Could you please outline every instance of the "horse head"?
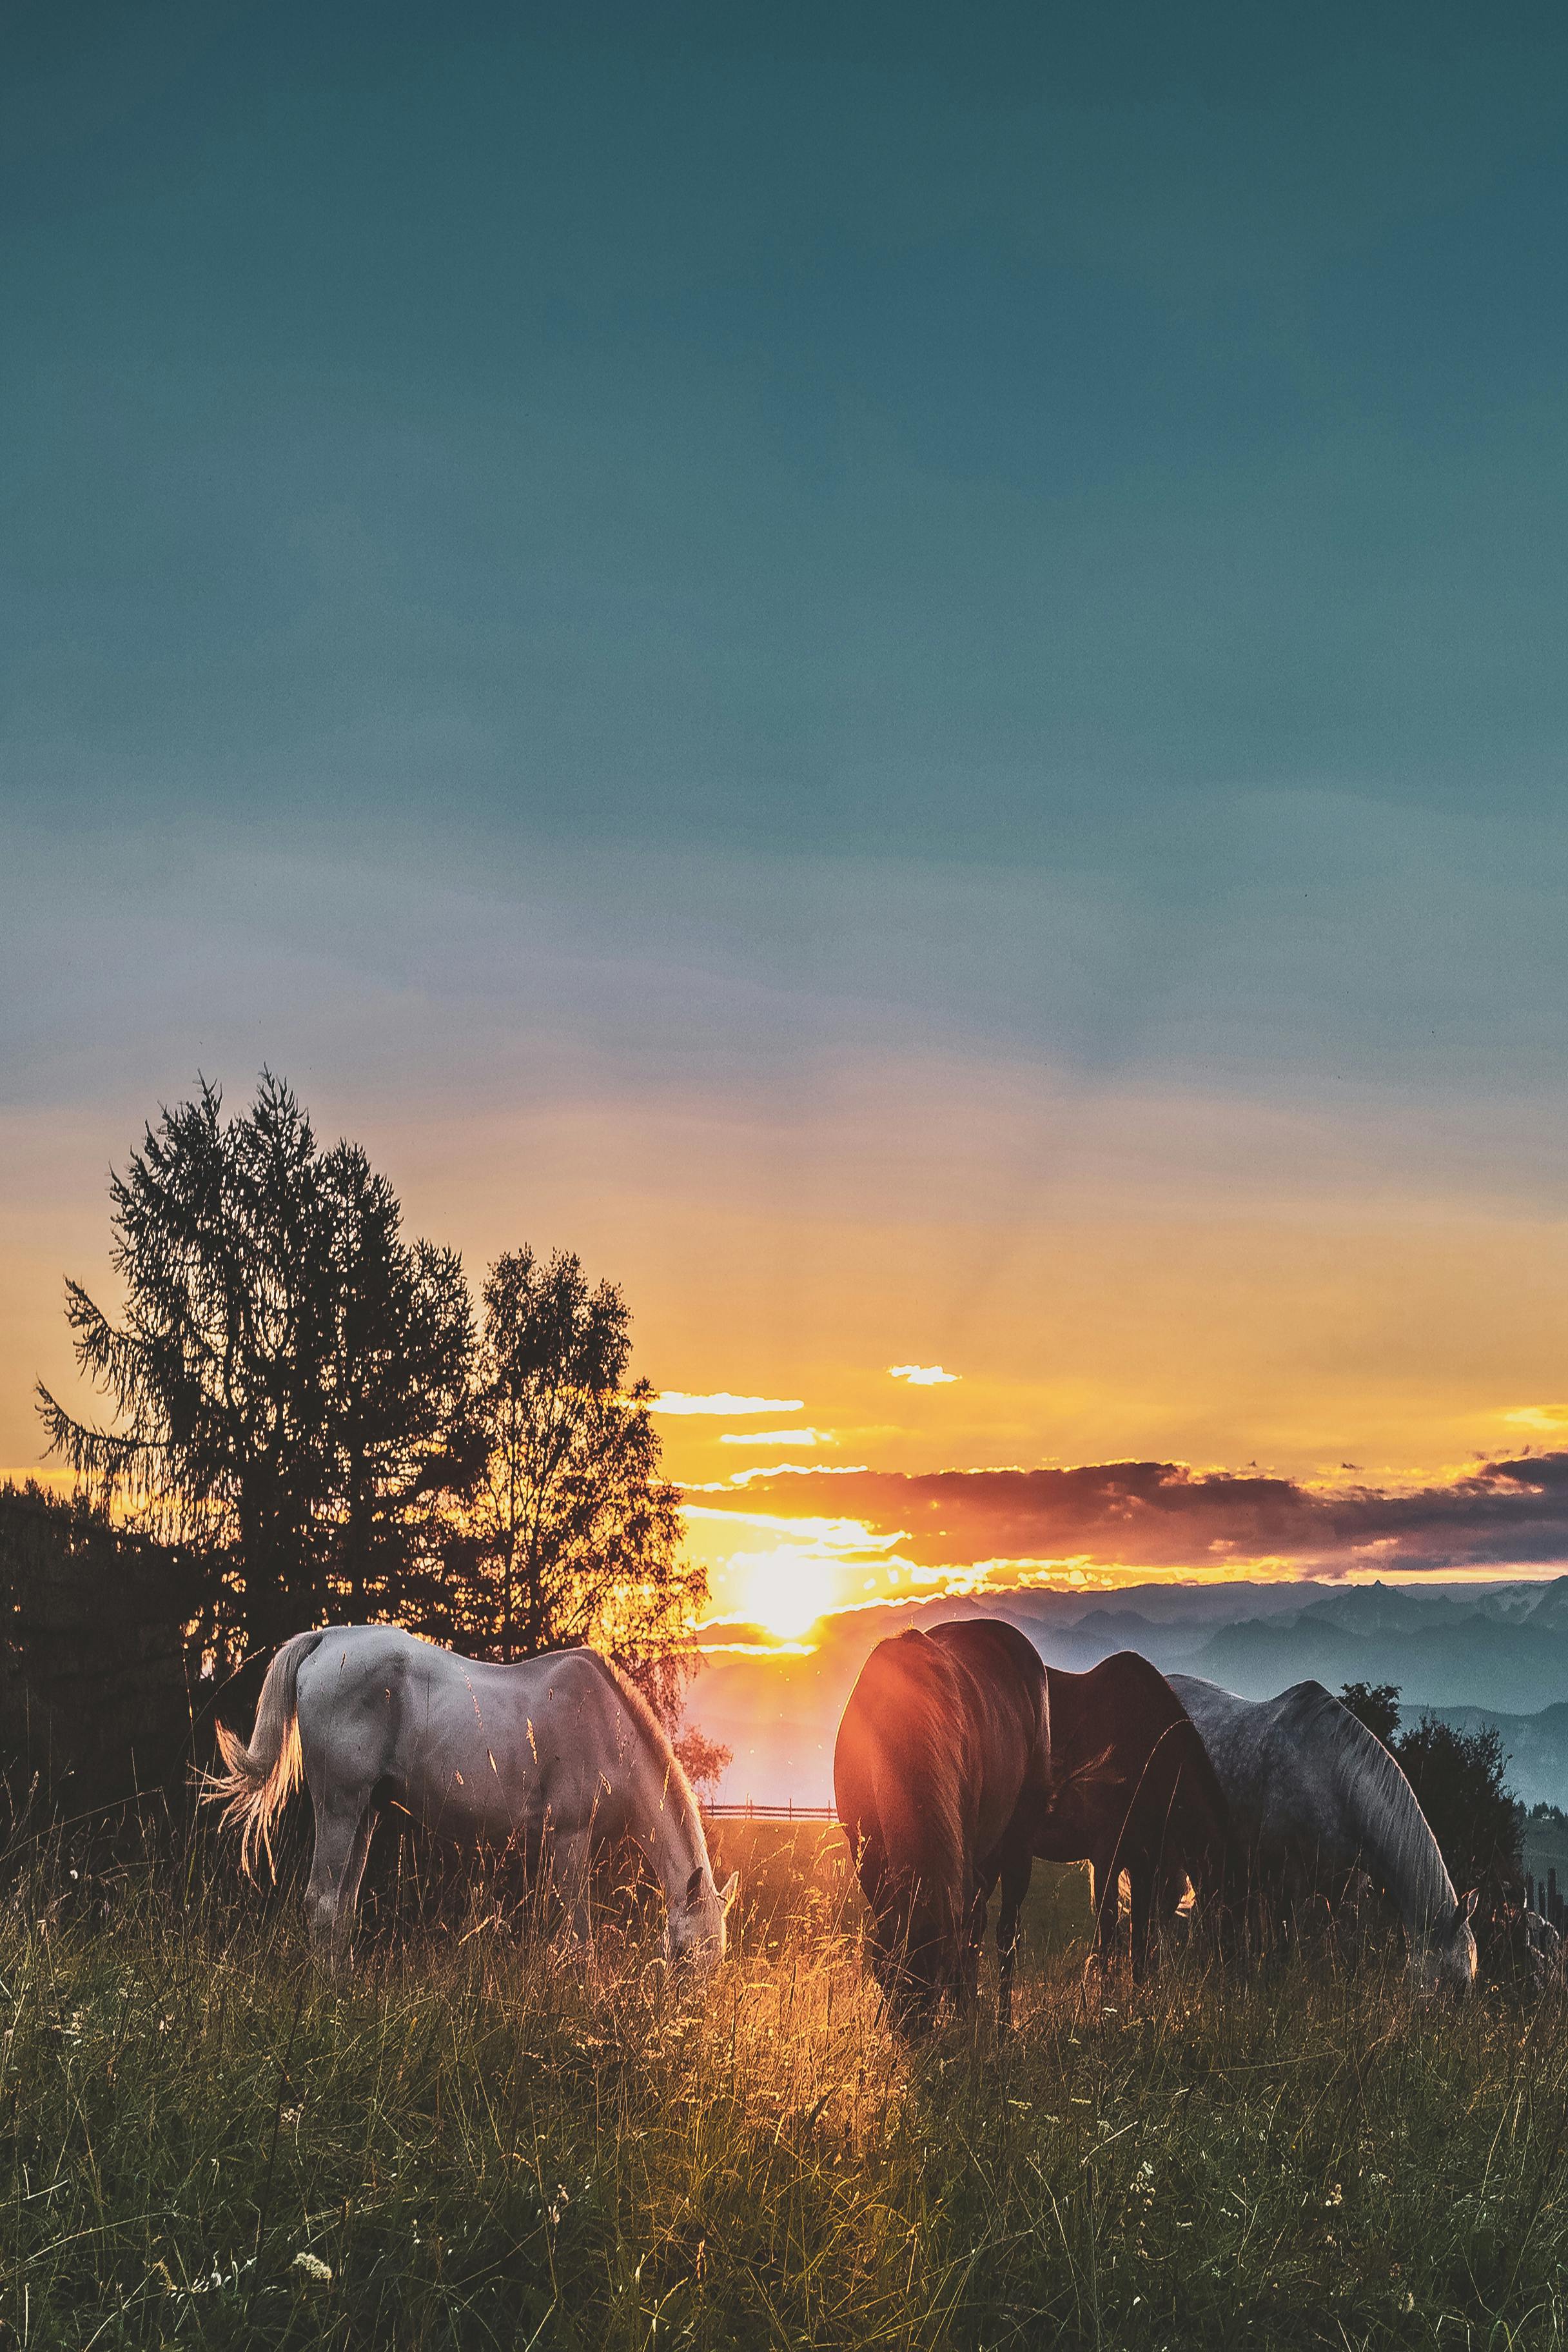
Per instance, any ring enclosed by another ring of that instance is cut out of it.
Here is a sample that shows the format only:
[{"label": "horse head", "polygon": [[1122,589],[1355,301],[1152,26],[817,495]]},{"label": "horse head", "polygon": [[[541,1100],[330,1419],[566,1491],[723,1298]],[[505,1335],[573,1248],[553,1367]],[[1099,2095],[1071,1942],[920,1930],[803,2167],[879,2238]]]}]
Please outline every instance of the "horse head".
[{"label": "horse head", "polygon": [[1477,1893],[1473,1888],[1430,1924],[1424,1934],[1412,1941],[1411,1967],[1425,1991],[1460,1996],[1473,1987],[1478,1963],[1477,1948],[1471,1922],[1477,1905]]},{"label": "horse head", "polygon": [[671,1969],[705,1977],[724,1958],[727,1943],[726,1918],[738,1889],[738,1873],[733,1873],[721,1889],[716,1886],[711,1872],[700,1866],[691,1871],[682,1901],[668,1903],[664,1944],[666,1961]]}]

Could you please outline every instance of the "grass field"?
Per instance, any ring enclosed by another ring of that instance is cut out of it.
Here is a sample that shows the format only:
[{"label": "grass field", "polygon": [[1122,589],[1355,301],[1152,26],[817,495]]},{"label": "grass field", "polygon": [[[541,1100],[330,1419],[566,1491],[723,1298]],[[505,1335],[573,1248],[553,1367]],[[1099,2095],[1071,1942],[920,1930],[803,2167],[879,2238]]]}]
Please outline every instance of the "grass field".
[{"label": "grass field", "polygon": [[145,2346],[779,2347],[1547,2346],[1562,2340],[1568,2294],[1568,2052],[1558,2002],[1524,2011],[1489,1995],[1454,2013],[1410,2004],[1392,1969],[1282,1965],[1242,1989],[1179,1965],[1146,1992],[1085,1990],[1086,1908],[1079,1874],[1039,1872],[1016,2034],[1001,2049],[984,2017],[910,2059],[889,2042],[859,1973],[856,1909],[831,1832],[734,1823],[717,1832],[720,1867],[744,1876],[733,1958],[698,2004],[665,1996],[650,1921],[612,1920],[597,1973],[561,1958],[476,1905],[457,1926],[390,1925],[388,1888],[346,1980],[324,1981],[309,1962],[293,1903],[237,1887],[207,1844],[89,1884],[58,1851],[12,1860],[0,1914],[0,2344],[33,2347]]}]

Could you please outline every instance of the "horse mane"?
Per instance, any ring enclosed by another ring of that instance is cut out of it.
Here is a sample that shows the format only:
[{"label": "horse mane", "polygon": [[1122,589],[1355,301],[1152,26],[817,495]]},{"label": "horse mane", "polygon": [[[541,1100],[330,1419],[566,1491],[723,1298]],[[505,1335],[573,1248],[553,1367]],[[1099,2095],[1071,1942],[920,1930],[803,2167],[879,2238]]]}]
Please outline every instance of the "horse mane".
[{"label": "horse mane", "polygon": [[953,1669],[945,1648],[918,1628],[910,1628],[874,1649],[861,1678],[872,1680],[862,1702],[876,1710],[878,1736],[872,1774],[879,1832],[888,1865],[919,1894],[921,1906],[941,1915],[942,1933],[955,1932],[963,1887],[963,1839],[959,1794],[961,1775],[953,1769],[953,1733],[958,1713]]},{"label": "horse mane", "polygon": [[1407,1925],[1427,1926],[1456,1907],[1456,1893],[1440,1849],[1405,1774],[1383,1741],[1317,1681],[1294,1685],[1275,1703],[1279,1722],[1319,1737],[1332,1761],[1336,1789],[1360,1845],[1388,1874],[1388,1889]]},{"label": "horse mane", "polygon": [[691,1782],[675,1751],[670,1737],[645,1696],[627,1674],[605,1654],[584,1645],[580,1654],[593,1661],[609,1682],[643,1732],[664,1768],[666,1796],[672,1788],[684,1807],[688,1822],[700,1824],[700,1810]]}]

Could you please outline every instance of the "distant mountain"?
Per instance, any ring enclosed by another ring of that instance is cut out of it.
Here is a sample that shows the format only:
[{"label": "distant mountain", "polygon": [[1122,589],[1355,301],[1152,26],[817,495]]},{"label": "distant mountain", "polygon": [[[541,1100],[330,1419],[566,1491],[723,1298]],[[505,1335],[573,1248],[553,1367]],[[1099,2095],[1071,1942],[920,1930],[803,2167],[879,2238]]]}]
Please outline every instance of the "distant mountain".
[{"label": "distant mountain", "polygon": [[1525,1613],[1523,1621],[1532,1631],[1551,1630],[1568,1632],[1568,1576],[1554,1580],[1541,1591],[1540,1596]]},{"label": "distant mountain", "polygon": [[1304,1622],[1321,1622],[1362,1637],[1390,1633],[1408,1633],[1423,1628],[1452,1622],[1457,1605],[1469,1614],[1476,1604],[1468,1597],[1459,1604],[1448,1594],[1424,1590],[1415,1591],[1377,1583],[1371,1586],[1341,1588],[1308,1603],[1300,1613]]},{"label": "distant mountain", "polygon": [[1510,1760],[1505,1776],[1509,1786],[1527,1807],[1542,1802],[1568,1808],[1568,1702],[1559,1702],[1533,1714],[1504,1714],[1472,1706],[1436,1708],[1402,1707],[1402,1723],[1408,1725],[1425,1712],[1432,1713],[1458,1731],[1472,1732],[1480,1728],[1496,1728]]},{"label": "distant mountain", "polygon": [[1352,1680],[1396,1684],[1407,1703],[1441,1708],[1469,1705],[1521,1714],[1550,1706],[1568,1694],[1568,1630],[1533,1621],[1502,1622],[1474,1610],[1458,1615],[1454,1622],[1419,1627],[1408,1633],[1380,1630],[1363,1635],[1339,1629],[1332,1617],[1315,1608],[1290,1621],[1248,1622],[1219,1631],[1191,1657],[1190,1669],[1252,1698],[1270,1696],[1296,1681],[1313,1676],[1333,1689]]},{"label": "distant mountain", "polygon": [[1117,1591],[1021,1591],[849,1610],[821,1623],[810,1652],[791,1656],[757,1649],[758,1629],[739,1624],[708,1629],[709,1665],[691,1690],[691,1717],[735,1752],[723,1793],[731,1799],[824,1802],[831,1797],[831,1759],[839,1716],[864,1659],[876,1642],[911,1624],[978,1614],[1001,1616],[1023,1631],[1050,1665],[1080,1673],[1118,1649],[1133,1649],[1163,1671],[1195,1672],[1250,1697],[1267,1697],[1309,1676],[1335,1690],[1350,1680],[1397,1685],[1406,1717],[1428,1708],[1451,1721],[1497,1721],[1515,1763],[1510,1779],[1526,1802],[1568,1803],[1568,1576],[1548,1584],[1518,1581],[1497,1586],[1144,1585]]}]

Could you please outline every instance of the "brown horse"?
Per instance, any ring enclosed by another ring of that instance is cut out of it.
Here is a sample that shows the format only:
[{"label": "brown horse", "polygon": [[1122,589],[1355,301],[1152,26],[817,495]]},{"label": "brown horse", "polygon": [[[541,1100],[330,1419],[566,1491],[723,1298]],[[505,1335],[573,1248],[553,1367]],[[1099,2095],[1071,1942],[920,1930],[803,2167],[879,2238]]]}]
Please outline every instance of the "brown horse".
[{"label": "brown horse", "polygon": [[976,1618],[905,1633],[879,1643],[867,1660],[847,1703],[835,1749],[835,1801],[872,1916],[871,1958],[895,2021],[911,2032],[930,2025],[941,2002],[972,1996],[988,1891],[1016,1869],[1016,1842],[1049,1801],[1051,1735],[1046,1669],[1025,1635],[999,1620]]},{"label": "brown horse", "polygon": [[1031,1859],[1090,1862],[1100,1959],[1110,1964],[1121,1952],[1120,1879],[1127,1871],[1131,1895],[1130,1955],[1134,1979],[1147,1972],[1153,1921],[1176,1910],[1185,1877],[1221,1896],[1231,1883],[1231,1834],[1227,1802],[1196,1729],[1163,1676],[1142,1656],[1124,1651],[1082,1674],[1047,1668],[1053,1769],[1051,1796],[1014,1838],[1003,1867],[997,1938],[1005,1999],[1019,1910],[1029,1882]]}]

